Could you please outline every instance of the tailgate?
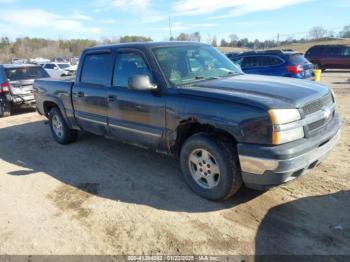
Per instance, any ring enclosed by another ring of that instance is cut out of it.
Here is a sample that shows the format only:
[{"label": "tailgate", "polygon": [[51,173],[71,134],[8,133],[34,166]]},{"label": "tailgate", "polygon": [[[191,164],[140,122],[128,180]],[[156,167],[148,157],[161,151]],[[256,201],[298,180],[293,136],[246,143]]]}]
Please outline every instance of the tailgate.
[{"label": "tailgate", "polygon": [[23,80],[19,81],[9,81],[11,93],[14,97],[15,102],[26,101],[34,100],[33,89],[33,80]]},{"label": "tailgate", "polygon": [[297,66],[301,66],[303,69],[302,73],[301,73],[304,78],[309,78],[313,76],[314,75],[313,70],[313,65],[300,53],[296,53],[289,55],[289,59],[293,64]]}]

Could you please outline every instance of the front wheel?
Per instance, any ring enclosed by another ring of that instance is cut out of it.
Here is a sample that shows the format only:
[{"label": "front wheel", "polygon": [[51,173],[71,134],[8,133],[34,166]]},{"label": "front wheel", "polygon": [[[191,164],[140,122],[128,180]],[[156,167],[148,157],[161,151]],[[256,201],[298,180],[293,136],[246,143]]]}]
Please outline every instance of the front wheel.
[{"label": "front wheel", "polygon": [[223,200],[228,198],[235,194],[238,191],[242,184],[242,180],[235,147],[234,143],[224,141],[220,138],[214,135],[200,133],[189,138],[182,147],[180,155],[180,163],[182,172],[185,179],[188,184],[194,192],[203,197],[210,200]]},{"label": "front wheel", "polygon": [[61,144],[68,144],[74,142],[77,138],[77,130],[70,129],[66,123],[59,109],[55,107],[49,111],[49,121],[52,134],[56,142],[60,143]]}]

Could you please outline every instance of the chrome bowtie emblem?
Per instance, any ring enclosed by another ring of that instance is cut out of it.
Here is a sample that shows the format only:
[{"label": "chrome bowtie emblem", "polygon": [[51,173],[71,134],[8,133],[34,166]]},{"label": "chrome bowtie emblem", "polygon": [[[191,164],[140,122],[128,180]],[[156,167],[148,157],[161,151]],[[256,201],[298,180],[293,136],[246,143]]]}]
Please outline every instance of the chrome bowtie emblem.
[{"label": "chrome bowtie emblem", "polygon": [[326,108],[323,108],[322,111],[323,111],[323,115],[325,119],[328,119],[331,114],[331,110]]}]

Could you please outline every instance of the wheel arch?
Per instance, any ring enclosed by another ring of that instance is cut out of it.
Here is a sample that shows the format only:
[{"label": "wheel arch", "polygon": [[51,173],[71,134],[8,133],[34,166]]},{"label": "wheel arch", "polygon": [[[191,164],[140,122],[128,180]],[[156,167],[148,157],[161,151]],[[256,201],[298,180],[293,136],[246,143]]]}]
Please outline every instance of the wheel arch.
[{"label": "wheel arch", "polygon": [[62,104],[58,99],[52,98],[51,99],[45,100],[43,103],[43,108],[44,114],[47,118],[49,117],[49,113],[51,109],[55,107],[59,109],[64,119],[69,127],[71,128],[72,125],[68,119],[66,112],[63,105]]},{"label": "wheel arch", "polygon": [[177,127],[172,140],[173,140],[170,146],[170,151],[174,156],[179,157],[180,152],[183,145],[188,138],[196,134],[201,133],[207,133],[219,136],[221,138],[229,142],[236,144],[237,140],[235,136],[230,132],[221,126],[217,124],[213,123],[206,123],[194,118],[190,118],[185,120],[180,121],[179,125]]}]

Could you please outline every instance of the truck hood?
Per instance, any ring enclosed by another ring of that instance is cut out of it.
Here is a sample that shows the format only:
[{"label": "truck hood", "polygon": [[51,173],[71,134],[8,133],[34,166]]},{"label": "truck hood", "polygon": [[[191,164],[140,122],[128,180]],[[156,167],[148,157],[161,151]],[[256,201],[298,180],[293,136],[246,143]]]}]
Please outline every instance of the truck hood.
[{"label": "truck hood", "polygon": [[196,84],[189,87],[184,87],[180,89],[180,92],[212,97],[231,101],[250,104],[266,108],[298,108],[329,93],[330,91],[328,87],[308,80],[302,80],[291,78],[255,75],[245,74],[231,77],[205,81],[201,81]]}]

